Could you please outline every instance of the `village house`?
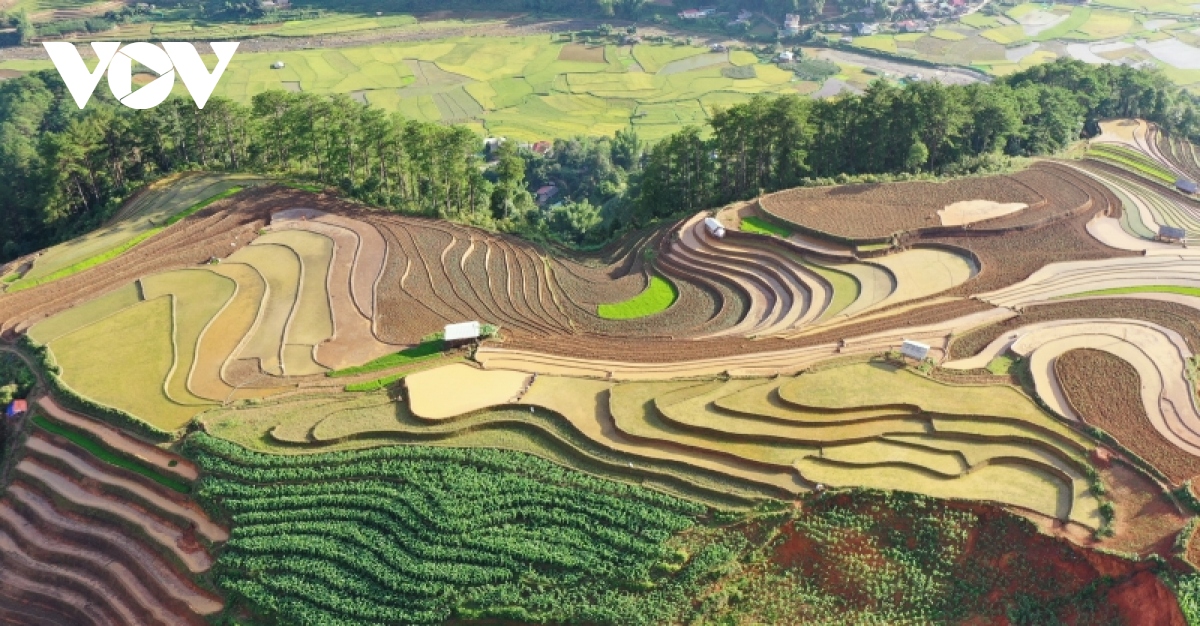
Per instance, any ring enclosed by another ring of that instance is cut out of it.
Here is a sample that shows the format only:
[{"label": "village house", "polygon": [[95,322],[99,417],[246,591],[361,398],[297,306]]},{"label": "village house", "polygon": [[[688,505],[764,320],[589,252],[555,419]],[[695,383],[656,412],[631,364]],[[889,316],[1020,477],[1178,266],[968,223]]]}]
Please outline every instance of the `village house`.
[{"label": "village house", "polygon": [[801,24],[800,14],[792,14],[790,13],[785,15],[784,26],[784,30],[789,34],[796,34],[799,32]]},{"label": "village house", "polygon": [[700,19],[712,16],[716,12],[716,8],[695,8],[691,9],[687,9],[677,14],[682,19]]},{"label": "village house", "polygon": [[1158,241],[1166,243],[1182,243],[1186,237],[1186,231],[1182,228],[1165,225],[1161,225],[1155,238]]},{"label": "village house", "polygon": [[16,400],[13,400],[6,409],[6,416],[9,418],[14,418],[25,414],[28,410],[27,401],[23,399]]},{"label": "village house", "polygon": [[535,195],[535,201],[539,206],[544,205],[557,196],[559,192],[557,186],[553,184],[545,185],[536,190]]},{"label": "village house", "polygon": [[506,140],[504,137],[488,137],[483,140],[483,149],[486,157],[490,157],[494,155],[499,148]]}]

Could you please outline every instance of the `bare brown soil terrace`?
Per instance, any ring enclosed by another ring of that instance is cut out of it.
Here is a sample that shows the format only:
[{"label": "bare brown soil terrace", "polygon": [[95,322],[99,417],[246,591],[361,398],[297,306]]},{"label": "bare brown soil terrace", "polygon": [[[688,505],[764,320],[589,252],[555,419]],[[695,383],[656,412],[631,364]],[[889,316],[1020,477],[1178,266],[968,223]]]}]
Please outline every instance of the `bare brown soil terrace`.
[{"label": "bare brown soil terrace", "polygon": [[[964,613],[961,624],[1011,624],[1006,607],[1012,607],[1021,596],[1038,606],[1039,623],[1090,624],[1146,624],[1182,626],[1186,623],[1172,593],[1147,564],[1133,562],[1076,545],[1064,539],[1039,533],[1032,524],[998,508],[952,501],[940,505],[969,516],[970,522],[964,549],[951,566],[962,588],[985,585],[989,592],[957,608]],[[878,546],[881,542],[865,532],[849,528],[836,528],[838,550],[828,550],[812,539],[809,532],[789,521],[782,527],[769,555],[769,564],[798,574],[801,579],[834,596],[850,598],[855,606],[877,602],[860,584],[855,572],[866,564],[881,568],[888,565]],[[809,506],[861,509],[871,516],[876,528],[909,530],[912,521],[877,505],[870,507],[854,502],[851,496],[839,494]],[[1066,600],[1071,598],[1095,600],[1084,605]],[[1088,590],[1093,589],[1097,596],[1089,597]]]},{"label": "bare brown soil terrace", "polygon": [[176,224],[117,258],[93,268],[37,287],[0,297],[0,334],[11,337],[14,331],[23,330],[40,320],[96,297],[145,275],[200,264],[213,257],[222,258],[250,243],[274,211],[310,202],[313,195],[280,187],[271,186],[253,188],[214,204]]},{"label": "bare brown soil terrace", "polygon": [[1096,350],[1073,350],[1055,359],[1055,373],[1070,403],[1083,420],[1107,432],[1136,454],[1149,461],[1175,483],[1179,484],[1200,474],[1200,459],[1183,451],[1166,439],[1151,425],[1141,400],[1139,374],[1129,363],[1107,352]]},{"label": "bare brown soil terrace", "polygon": [[1024,309],[1019,316],[963,334],[951,344],[949,358],[954,359],[966,358],[979,353],[983,348],[1006,332],[1028,325],[1040,322],[1070,319],[1092,319],[1133,318],[1155,323],[1180,333],[1191,346],[1200,346],[1200,314],[1195,309],[1176,303],[1152,300],[1111,298],[1098,298],[1028,306]]},{"label": "bare brown soil terrace", "polygon": [[953,181],[850,185],[830,187],[790,189],[765,196],[758,203],[767,213],[811,231],[845,239],[874,239],[931,229],[944,232],[937,212],[950,204],[975,200],[1025,204],[1028,208],[1009,215],[988,220],[971,225],[971,229],[1008,229],[1033,226],[1064,215],[1087,210],[1100,192],[1085,177],[1058,164],[1039,162],[1027,170],[1010,175],[958,179]]},{"label": "bare brown soil terrace", "polygon": [[[109,465],[62,437],[34,429],[13,472],[15,477],[0,500],[0,622],[18,624],[125,625],[129,624],[202,625],[223,607],[223,601],[196,579],[213,564],[208,546],[227,540],[227,531],[211,521],[191,499],[133,472]],[[88,433],[106,432],[105,445],[122,453],[141,449],[145,445],[98,423],[96,429],[82,429]],[[92,420],[76,416],[63,424],[73,427]]]}]

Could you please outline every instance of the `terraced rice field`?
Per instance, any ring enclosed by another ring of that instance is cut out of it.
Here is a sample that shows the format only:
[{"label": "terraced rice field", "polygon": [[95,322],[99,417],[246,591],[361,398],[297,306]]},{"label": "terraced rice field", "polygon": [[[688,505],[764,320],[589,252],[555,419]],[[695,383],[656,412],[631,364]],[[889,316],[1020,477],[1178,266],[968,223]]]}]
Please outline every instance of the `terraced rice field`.
[{"label": "terraced rice field", "polygon": [[31,267],[17,280],[6,287],[11,290],[23,289],[51,278],[75,266],[79,266],[113,251],[123,249],[153,233],[164,225],[174,215],[203,200],[217,195],[231,188],[256,183],[260,179],[247,175],[203,174],[192,173],[173,176],[152,184],[126,203],[107,225],[87,235],[59,245],[42,252]]},{"label": "terraced rice field", "polygon": [[[1200,336],[1198,257],[1177,244],[1149,240],[1162,223],[1189,224],[1195,204],[1147,175],[1145,164],[1184,175],[1196,160],[1194,148],[1137,123],[1106,125],[1100,144],[1117,143],[1129,161],[1042,162],[1010,176],[930,183],[798,189],[637,232],[595,253],[569,256],[513,237],[437,220],[402,216],[292,189],[260,186],[203,210],[109,263],[18,294],[0,295],[0,329],[47,344],[71,390],[172,431],[198,415],[206,434],[188,439],[235,523],[232,572],[294,552],[286,534],[260,530],[270,543],[242,541],[237,528],[259,527],[250,493],[273,489],[256,471],[303,476],[305,497],[317,497],[312,452],[346,454],[319,462],[319,472],[342,471],[331,459],[373,463],[410,454],[483,455],[498,447],[711,505],[749,508],[763,498],[795,499],[813,490],[865,487],[1000,504],[1076,539],[1148,550],[1123,472],[1135,466],[1163,484],[1179,485],[1200,453],[1200,414],[1191,388]],[[452,48],[433,67],[500,73],[535,62],[607,65],[625,53],[570,50],[567,58],[483,59],[484,48]],[[187,504],[162,505],[152,522],[83,490],[55,483],[53,488],[152,537],[169,538]],[[66,470],[102,483],[108,470],[74,458],[56,464],[36,458],[18,463],[19,480],[42,489]],[[458,350],[427,339],[446,324],[470,320],[499,326],[499,337]],[[214,581],[222,592],[291,593],[260,577],[221,574]],[[930,345],[929,362],[910,367],[881,358],[909,339]],[[604,304],[637,302],[664,285],[673,293],[634,316],[605,315]],[[1122,384],[1100,393],[1096,376],[1072,361],[1083,347]],[[648,60],[686,74],[713,69],[706,54]],[[183,550],[178,562],[190,572],[205,572],[211,553]],[[473,84],[447,82],[422,59],[423,90]],[[322,513],[341,538],[358,537],[357,522]],[[287,565],[296,576],[328,563],[310,554]],[[728,226],[724,238],[709,236],[702,219],[712,215]],[[147,497],[143,485],[110,480],[113,489]],[[568,86],[607,89],[617,81],[588,78]],[[49,434],[29,446],[31,456],[48,454]],[[287,524],[318,522],[275,508]],[[348,588],[333,582],[325,589],[337,603]],[[1121,443],[1093,437],[1097,424]],[[400,602],[389,616],[418,609]]]},{"label": "terraced rice field", "polygon": [[[789,72],[774,72],[774,66],[757,66],[760,71],[745,80],[723,77],[720,69],[733,66],[727,54],[709,54],[707,48],[644,43],[621,49],[564,42],[548,36],[464,38],[325,50],[240,54],[232,61],[215,94],[246,102],[256,93],[293,84],[308,93],[351,93],[374,106],[397,111],[418,120],[482,124],[488,134],[530,140],[581,135],[611,134],[634,123],[644,138],[660,138],[689,123],[703,122],[709,114],[700,101],[718,97],[729,103],[744,101],[752,94],[794,92]],[[626,55],[642,71],[634,72],[617,57]],[[286,63],[282,70],[269,69],[276,60]]]},{"label": "terraced rice field", "polygon": [[[153,301],[158,298],[170,299],[173,324],[174,359],[167,378],[166,389],[168,397],[181,405],[206,404],[212,402],[196,396],[191,390],[191,377],[196,364],[200,339],[214,318],[226,305],[233,296],[237,286],[235,282],[214,273],[203,270],[182,270],[148,277],[141,282],[144,299]],[[211,368],[206,368],[206,373],[213,374]]]},{"label": "terraced rice field", "polygon": [[[890,366],[857,364],[792,378],[620,383],[548,376],[537,377],[519,401],[558,413],[596,443],[629,453],[727,473],[730,477],[790,491],[804,490],[817,481],[832,485],[869,484],[882,488],[901,488],[946,497],[980,497],[981,490],[992,494],[985,497],[1095,527],[1100,519],[1084,473],[1088,440],[1053,421],[1017,390],[1001,387],[946,387]],[[410,377],[408,386],[415,415],[441,421],[485,409],[484,403],[460,404],[420,377],[436,374],[440,379],[453,373],[450,367]],[[337,432],[343,437],[355,431],[343,422]]]},{"label": "terraced rice field", "polygon": [[153,425],[169,430],[179,428],[203,407],[179,403],[167,394],[165,387],[175,363],[171,298],[162,297],[135,304],[104,319],[60,336],[48,344],[62,370],[62,378],[68,385],[94,400],[139,416]]}]

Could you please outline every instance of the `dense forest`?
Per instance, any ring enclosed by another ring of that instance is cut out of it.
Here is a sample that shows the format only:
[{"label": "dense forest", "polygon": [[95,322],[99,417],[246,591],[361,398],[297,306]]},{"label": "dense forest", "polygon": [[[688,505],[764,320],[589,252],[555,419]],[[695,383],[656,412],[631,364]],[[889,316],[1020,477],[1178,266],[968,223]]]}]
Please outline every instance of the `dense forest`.
[{"label": "dense forest", "polygon": [[[486,161],[480,139],[465,127],[410,121],[340,96],[275,91],[257,95],[250,106],[214,97],[201,111],[189,99],[177,98],[151,110],[129,110],[99,91],[85,110],[77,110],[56,72],[36,72],[0,83],[0,216],[0,260],[7,260],[99,227],[123,200],[149,180],[180,170],[255,171],[320,182],[364,202],[406,213],[441,217],[576,244],[599,244],[620,229],[781,188],[884,176],[959,175],[1002,167],[1006,157],[1053,154],[1078,138],[1096,119],[1143,116],[1169,130],[1200,140],[1200,105],[1159,73],[1059,60],[992,83],[961,86],[914,82],[900,87],[879,80],[862,95],[817,101],[797,97],[759,98],[717,113],[705,128],[689,127],[647,149],[631,130],[610,138],[557,139],[547,157],[536,155],[508,142]],[[552,183],[560,186],[562,202],[543,211],[534,204],[529,189]]]},{"label": "dense forest", "polygon": [[1086,126],[1094,130],[1099,119],[1137,116],[1156,122],[1169,132],[1200,139],[1200,103],[1159,73],[1112,65],[1094,66],[1077,61],[1061,61],[1032,68],[990,84],[951,86],[922,82],[899,86],[876,80],[863,95],[816,101],[789,96],[772,100],[760,98],[717,114],[710,120],[711,138],[701,129],[687,129],[657,144],[649,153],[638,202],[640,220],[666,216],[682,210],[697,210],[773,190],[797,186],[843,182],[849,177],[908,174],[962,175],[997,168],[1005,156],[1052,155],[1080,137]]}]

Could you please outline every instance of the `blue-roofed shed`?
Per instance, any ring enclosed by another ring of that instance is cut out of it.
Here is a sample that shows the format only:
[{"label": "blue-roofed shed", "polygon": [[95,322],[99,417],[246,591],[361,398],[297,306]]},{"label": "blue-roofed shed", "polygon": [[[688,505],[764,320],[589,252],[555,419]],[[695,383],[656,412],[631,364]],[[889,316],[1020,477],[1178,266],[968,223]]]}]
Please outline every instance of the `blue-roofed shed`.
[{"label": "blue-roofed shed", "polygon": [[1159,227],[1157,240],[1171,242],[1179,242],[1186,238],[1186,231],[1181,228],[1163,225]]},{"label": "blue-roofed shed", "polygon": [[1188,194],[1197,194],[1200,190],[1200,185],[1193,181],[1184,178],[1180,178],[1175,183],[1178,190]]}]

